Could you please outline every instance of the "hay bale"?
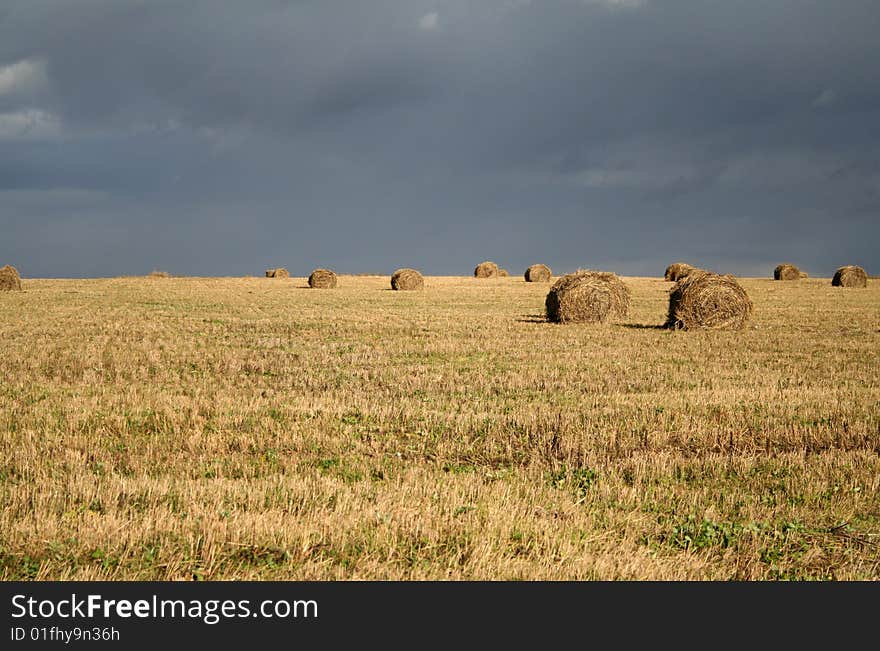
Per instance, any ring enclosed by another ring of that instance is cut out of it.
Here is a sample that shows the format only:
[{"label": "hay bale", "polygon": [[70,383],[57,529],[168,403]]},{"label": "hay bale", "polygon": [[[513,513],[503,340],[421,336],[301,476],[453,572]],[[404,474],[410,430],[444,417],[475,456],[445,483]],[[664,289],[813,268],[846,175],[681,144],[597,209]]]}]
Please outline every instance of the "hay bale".
[{"label": "hay bale", "polygon": [[488,278],[497,276],[499,271],[498,265],[491,261],[484,261],[477,265],[474,272],[474,276],[478,278]]},{"label": "hay bale", "polygon": [[16,268],[10,265],[0,268],[0,291],[22,291],[20,276]]},{"label": "hay bale", "polygon": [[284,268],[272,268],[266,270],[266,278],[289,278],[290,276],[289,272]]},{"label": "hay bale", "polygon": [[863,288],[867,286],[867,275],[864,269],[858,266],[852,265],[848,265],[840,268],[836,271],[832,281],[832,285],[847,288]]},{"label": "hay bale", "polygon": [[774,280],[784,280],[788,281],[793,280],[798,280],[807,276],[803,273],[796,267],[796,266],[788,263],[784,263],[777,266],[774,270]]},{"label": "hay bale", "polygon": [[525,270],[524,277],[526,282],[549,282],[552,276],[552,270],[547,265],[541,264],[533,264]]},{"label": "hay bale", "polygon": [[668,315],[666,327],[676,329],[741,329],[751,317],[753,310],[752,301],[733,275],[723,275],[697,270],[680,279],[670,291]]},{"label": "hay bale", "polygon": [[314,270],[308,278],[308,283],[311,288],[326,289],[331,289],[337,287],[337,275],[332,270],[320,268]]},{"label": "hay bale", "polygon": [[170,278],[171,274],[167,272],[158,270],[154,270],[147,276],[150,278]]},{"label": "hay bale", "polygon": [[407,268],[396,270],[391,278],[391,286],[393,290],[419,290],[423,289],[424,281],[422,274],[418,270]]},{"label": "hay bale", "polygon": [[686,277],[690,273],[696,269],[694,266],[679,261],[668,266],[665,271],[664,278],[667,281],[675,282],[682,278]]},{"label": "hay bale", "polygon": [[548,320],[559,323],[588,322],[592,323],[605,321],[609,318],[623,318],[627,315],[630,299],[630,289],[613,273],[588,270],[580,270],[574,273],[566,275],[558,279],[552,286],[545,300],[546,313]]},{"label": "hay bale", "polygon": [[509,271],[503,268],[499,268],[498,272],[498,276],[501,277],[509,277]]}]

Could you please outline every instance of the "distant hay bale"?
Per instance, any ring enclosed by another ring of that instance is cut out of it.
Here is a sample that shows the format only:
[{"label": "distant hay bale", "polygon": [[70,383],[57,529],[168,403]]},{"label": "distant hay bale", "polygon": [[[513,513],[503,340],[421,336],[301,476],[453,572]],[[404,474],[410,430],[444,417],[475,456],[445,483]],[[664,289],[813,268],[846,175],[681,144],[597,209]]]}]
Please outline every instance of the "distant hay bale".
[{"label": "distant hay bale", "polygon": [[0,268],[0,291],[22,291],[20,276],[16,268],[10,265]]},{"label": "distant hay bale", "polygon": [[558,279],[551,287],[545,301],[546,313],[548,320],[559,323],[586,322],[590,323],[603,322],[610,318],[623,318],[627,315],[630,299],[630,290],[614,273],[588,270],[581,270]]},{"label": "distant hay bale", "polygon": [[853,265],[848,265],[840,268],[836,271],[832,280],[832,285],[847,288],[863,288],[867,286],[867,274],[863,268]]},{"label": "distant hay bale", "polygon": [[774,270],[774,280],[786,280],[784,281],[798,280],[806,276],[806,274],[802,273],[796,266],[788,263],[784,263],[777,266]]},{"label": "distant hay bale", "polygon": [[695,270],[696,268],[686,263],[681,262],[677,262],[670,265],[666,268],[664,276],[665,280],[675,282],[682,278],[687,276],[691,272]]},{"label": "distant hay bale", "polygon": [[266,278],[289,278],[290,276],[289,272],[284,268],[272,268],[266,270]]},{"label": "distant hay bale", "polygon": [[478,278],[488,278],[497,276],[499,271],[498,265],[491,261],[484,261],[477,265],[474,272],[474,276]]},{"label": "distant hay bale", "polygon": [[153,270],[147,277],[154,278],[170,278],[171,274],[165,271]]},{"label": "distant hay bale", "polygon": [[337,287],[337,275],[332,270],[320,268],[314,270],[308,278],[308,283],[311,288],[326,289],[331,289]]},{"label": "distant hay bale", "polygon": [[423,289],[424,281],[422,274],[418,270],[407,268],[396,270],[391,278],[391,286],[393,290],[419,290]]},{"label": "distant hay bale", "polygon": [[509,271],[503,268],[499,268],[498,273],[499,277],[509,277],[510,273],[509,275]]},{"label": "distant hay bale", "polygon": [[533,264],[527,268],[524,274],[525,282],[549,282],[552,276],[552,270],[547,265],[541,264]]},{"label": "distant hay bale", "polygon": [[722,275],[698,270],[690,273],[676,282],[675,286],[670,290],[668,316],[666,327],[676,329],[740,329],[749,321],[753,311],[753,304],[743,288],[732,275]]}]

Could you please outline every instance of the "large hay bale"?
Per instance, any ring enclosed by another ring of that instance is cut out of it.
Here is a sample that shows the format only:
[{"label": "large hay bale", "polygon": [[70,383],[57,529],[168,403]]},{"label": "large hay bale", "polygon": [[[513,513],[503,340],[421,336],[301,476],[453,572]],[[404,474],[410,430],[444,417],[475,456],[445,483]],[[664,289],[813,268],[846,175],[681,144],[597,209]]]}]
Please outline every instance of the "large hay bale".
[{"label": "large hay bale", "polygon": [[22,291],[20,276],[16,268],[10,265],[0,268],[0,291]]},{"label": "large hay bale", "polygon": [[509,277],[509,274],[510,275],[508,270],[503,268],[499,268],[498,272],[498,276],[501,277]]},{"label": "large hay bale", "polygon": [[774,280],[784,280],[788,281],[793,280],[798,280],[806,276],[806,274],[802,273],[796,266],[788,263],[784,263],[777,266],[774,270]]},{"label": "large hay bale", "polygon": [[170,278],[171,274],[165,271],[157,270],[152,270],[148,276],[148,277],[153,278]]},{"label": "large hay bale", "polygon": [[308,278],[308,283],[311,288],[326,289],[331,289],[337,287],[337,275],[332,270],[320,268],[314,270]]},{"label": "large hay bale", "polygon": [[691,272],[695,270],[696,268],[686,263],[681,262],[677,262],[668,266],[665,271],[664,278],[667,281],[675,282],[682,278],[687,276]]},{"label": "large hay bale", "polygon": [[491,261],[484,261],[477,265],[474,272],[474,276],[478,278],[488,278],[497,276],[499,271],[498,265]]},{"label": "large hay bale", "polygon": [[407,268],[403,268],[395,271],[391,278],[391,286],[393,290],[419,290],[423,289],[424,281],[422,274],[418,270]]},{"label": "large hay bale", "polygon": [[675,286],[670,290],[668,316],[666,327],[676,329],[741,329],[751,317],[753,310],[752,301],[733,275],[722,275],[698,270],[690,273],[676,282]]},{"label": "large hay bale", "polygon": [[289,278],[290,276],[289,272],[284,268],[272,268],[266,270],[266,278]]},{"label": "large hay bale", "polygon": [[558,279],[551,287],[545,301],[546,315],[549,320],[558,323],[589,322],[603,322],[610,318],[623,318],[627,315],[630,299],[630,290],[614,273],[588,270],[580,270]]},{"label": "large hay bale", "polygon": [[533,264],[527,268],[524,274],[524,278],[526,282],[549,282],[552,276],[552,270],[547,265],[541,264]]},{"label": "large hay bale", "polygon": [[867,274],[863,268],[853,265],[848,265],[840,268],[836,271],[832,280],[832,285],[847,288],[863,288],[867,286]]}]

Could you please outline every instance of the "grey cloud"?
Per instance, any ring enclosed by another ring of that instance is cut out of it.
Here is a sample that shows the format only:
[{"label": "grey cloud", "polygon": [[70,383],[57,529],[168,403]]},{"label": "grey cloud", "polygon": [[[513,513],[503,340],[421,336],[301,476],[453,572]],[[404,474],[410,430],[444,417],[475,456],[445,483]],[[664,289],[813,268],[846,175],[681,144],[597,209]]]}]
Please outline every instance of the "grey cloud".
[{"label": "grey cloud", "polygon": [[[157,257],[175,273],[250,274],[272,259],[303,272],[331,262],[344,271],[390,270],[405,263],[432,273],[466,273],[477,259],[492,257],[513,269],[541,259],[559,269],[603,265],[625,273],[655,273],[672,257],[745,274],[786,257],[815,273],[828,273],[844,262],[880,267],[874,242],[880,235],[880,118],[880,9],[874,1],[644,2],[405,0],[226,3],[117,0],[13,0],[0,9],[0,70],[21,61],[41,61],[45,82],[0,100],[0,220],[15,222],[14,238],[0,241],[0,260],[13,259],[34,275],[125,274],[125,264],[150,266]],[[64,248],[65,223],[75,232],[101,231],[101,236]],[[47,127],[13,139],[26,116],[45,116]],[[65,208],[64,192],[105,197],[101,202]],[[46,202],[22,204],[22,193],[46,193]]]}]

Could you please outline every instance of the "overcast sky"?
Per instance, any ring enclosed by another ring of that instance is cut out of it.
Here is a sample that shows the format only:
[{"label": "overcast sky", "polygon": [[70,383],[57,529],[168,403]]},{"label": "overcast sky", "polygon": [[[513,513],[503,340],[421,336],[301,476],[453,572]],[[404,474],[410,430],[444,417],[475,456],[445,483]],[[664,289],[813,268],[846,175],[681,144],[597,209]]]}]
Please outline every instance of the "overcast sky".
[{"label": "overcast sky", "polygon": [[144,274],[156,268],[182,275],[260,275],[267,266],[285,266],[296,276],[325,265],[343,273],[386,272],[409,265],[429,274],[471,274],[476,263],[488,258],[518,274],[529,264],[542,261],[562,273],[582,266],[631,275],[660,275],[667,264],[678,259],[722,272],[768,276],[777,262],[790,261],[815,275],[829,276],[842,264],[860,264],[875,274],[880,268],[880,2],[875,0],[273,0],[242,2],[146,0],[0,0],[0,264],[14,263],[25,277],[81,277]]}]

